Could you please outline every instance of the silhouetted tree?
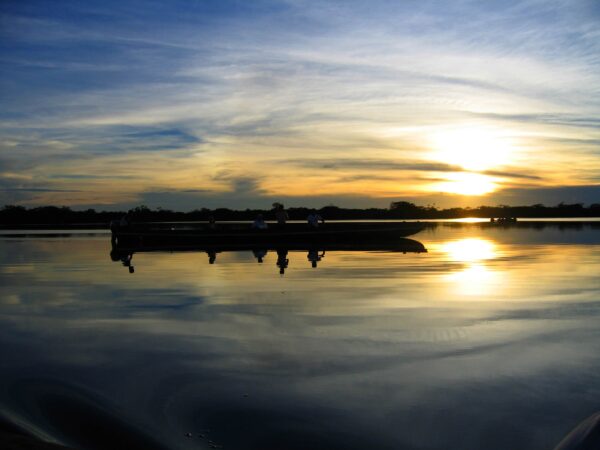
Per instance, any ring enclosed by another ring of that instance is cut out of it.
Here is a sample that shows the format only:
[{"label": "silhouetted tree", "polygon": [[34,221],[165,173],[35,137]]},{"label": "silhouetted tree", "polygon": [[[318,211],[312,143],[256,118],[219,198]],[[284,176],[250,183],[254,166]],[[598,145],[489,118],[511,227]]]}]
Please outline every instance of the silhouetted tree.
[{"label": "silhouetted tree", "polygon": [[[600,203],[595,203],[586,208],[582,203],[567,204],[563,202],[553,207],[547,207],[541,204],[536,204],[529,206],[510,206],[506,205],[490,206],[480,206],[476,208],[458,208],[438,209],[431,205],[424,207],[405,201],[391,202],[389,209],[377,208],[359,209],[341,208],[331,204],[319,209],[319,213],[327,220],[339,219],[440,219],[467,217],[569,217],[600,217]],[[0,226],[8,227],[16,225],[53,225],[57,226],[78,225],[105,227],[112,220],[124,216],[124,211],[97,211],[90,209],[78,211],[65,207],[48,206],[29,208],[18,205],[7,205],[0,209]],[[253,220],[258,214],[269,215],[272,210],[247,209],[240,211],[223,208],[212,209],[205,208],[188,212],[178,212],[167,209],[158,208],[154,211],[144,204],[128,210],[134,221],[155,221],[159,222],[184,221],[205,221],[212,215],[218,220]],[[311,209],[304,207],[296,207],[289,210],[290,217],[305,219]],[[280,204],[276,202],[274,207]]]}]

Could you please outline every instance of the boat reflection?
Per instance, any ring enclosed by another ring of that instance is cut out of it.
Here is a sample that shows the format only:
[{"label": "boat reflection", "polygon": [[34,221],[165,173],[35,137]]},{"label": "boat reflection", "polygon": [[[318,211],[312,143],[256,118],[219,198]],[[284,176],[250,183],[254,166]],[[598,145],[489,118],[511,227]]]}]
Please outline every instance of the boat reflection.
[{"label": "boat reflection", "polygon": [[121,262],[123,266],[128,268],[129,273],[134,273],[135,269],[132,264],[133,252],[131,251],[127,251],[121,252],[113,248],[110,254],[111,260],[116,262],[119,261]]},{"label": "boat reflection", "polygon": [[196,246],[120,246],[114,242],[110,254],[111,261],[120,262],[123,266],[128,268],[129,273],[136,273],[132,261],[135,253],[188,252],[205,253],[208,257],[208,262],[211,266],[217,262],[217,254],[225,252],[251,252],[258,264],[262,264],[270,251],[277,254],[276,265],[280,274],[284,275],[290,263],[288,255],[289,251],[298,252],[306,252],[306,259],[312,268],[317,268],[327,252],[344,251],[363,251],[403,253],[423,253],[428,251],[421,242],[404,238],[400,238],[391,243],[386,244],[369,242],[345,243],[322,244],[310,247],[302,244],[276,245],[266,245],[261,248],[257,248],[252,245],[242,245]]},{"label": "boat reflection", "polygon": [[311,263],[311,267],[315,268],[317,267],[317,263],[325,256],[325,251],[323,251],[320,255],[318,250],[310,250],[308,253],[307,258]]},{"label": "boat reflection", "polygon": [[279,266],[279,272],[282,276],[283,275],[289,264],[289,260],[287,257],[288,253],[288,249],[278,249],[277,252],[277,262],[276,264],[278,268]]},{"label": "boat reflection", "polygon": [[264,249],[256,249],[252,250],[254,256],[257,260],[258,263],[263,263],[264,257],[267,255],[268,251]]},{"label": "boat reflection", "polygon": [[208,256],[209,259],[208,260],[211,265],[215,263],[216,259],[217,253],[221,253],[220,252],[213,250],[207,250],[206,252]]}]

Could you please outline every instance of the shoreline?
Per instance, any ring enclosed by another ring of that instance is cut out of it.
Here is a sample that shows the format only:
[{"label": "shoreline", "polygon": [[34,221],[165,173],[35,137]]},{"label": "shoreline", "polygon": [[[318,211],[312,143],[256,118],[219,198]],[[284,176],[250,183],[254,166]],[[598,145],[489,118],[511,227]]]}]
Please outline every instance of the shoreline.
[{"label": "shoreline", "polygon": [[[519,224],[600,224],[600,217],[528,217],[518,218],[517,222],[513,223],[491,224],[489,218],[471,217],[465,217],[463,218],[429,219],[343,219],[327,220],[328,223],[378,222],[418,222],[430,224],[489,224],[499,226],[519,226]],[[25,231],[29,230],[34,231],[84,231],[89,230],[110,232],[109,223],[64,223],[60,224],[46,223],[24,223],[20,224],[0,224],[0,232],[11,231]],[[140,223],[145,223],[183,225],[202,224],[207,223],[204,221],[140,221]],[[252,223],[248,220],[224,220],[217,223]],[[290,220],[289,223],[304,223],[304,220]],[[274,221],[265,221],[268,223],[274,223]]]}]

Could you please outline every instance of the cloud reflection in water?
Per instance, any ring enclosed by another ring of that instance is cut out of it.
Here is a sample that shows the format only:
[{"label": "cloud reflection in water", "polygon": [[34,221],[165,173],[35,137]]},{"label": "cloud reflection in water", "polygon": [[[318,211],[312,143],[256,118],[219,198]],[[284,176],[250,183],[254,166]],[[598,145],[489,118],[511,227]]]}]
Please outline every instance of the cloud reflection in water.
[{"label": "cloud reflection in water", "polygon": [[[84,238],[0,240],[0,347],[4,356],[0,373],[0,406],[57,439],[68,434],[73,442],[83,439],[70,433],[68,423],[43,419],[35,402],[23,394],[24,390],[52,399],[53,414],[57,396],[68,396],[72,409],[91,404],[90,417],[100,414],[104,423],[120,422],[119,429],[170,448],[205,448],[208,438],[227,448],[333,448],[480,449],[547,449],[598,407],[600,379],[600,305],[600,254],[597,243],[553,244],[539,236],[536,244],[523,244],[520,229],[498,230],[462,225],[458,228],[438,228],[418,236],[430,251],[426,254],[367,252],[328,252],[315,270],[308,264],[306,252],[291,252],[285,277],[279,277],[275,254],[269,253],[259,265],[252,253],[220,253],[212,266],[203,252],[135,254],[136,273],[130,274],[110,259],[107,239]],[[197,436],[208,427],[207,440]]]}]

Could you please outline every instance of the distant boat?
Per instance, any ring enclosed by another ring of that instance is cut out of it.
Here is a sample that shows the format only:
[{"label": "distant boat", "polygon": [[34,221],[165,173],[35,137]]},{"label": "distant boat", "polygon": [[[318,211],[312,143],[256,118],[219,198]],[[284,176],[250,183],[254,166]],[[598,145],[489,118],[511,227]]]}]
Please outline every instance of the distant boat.
[{"label": "distant boat", "polygon": [[515,223],[517,222],[517,218],[515,217],[502,217],[496,218],[492,217],[490,220],[491,223],[502,224]]},{"label": "distant boat", "polygon": [[323,248],[346,248],[354,246],[365,248],[384,248],[388,246],[407,244],[402,238],[415,234],[425,228],[424,224],[413,222],[331,222],[312,229],[303,223],[287,223],[282,229],[273,224],[264,230],[252,229],[250,224],[242,223],[218,223],[212,228],[207,224],[179,224],[143,223],[131,224],[125,227],[112,226],[112,245],[122,248],[128,247],[137,248],[203,246],[214,246],[225,249],[233,248],[278,247],[282,246],[300,248],[318,247]]}]

